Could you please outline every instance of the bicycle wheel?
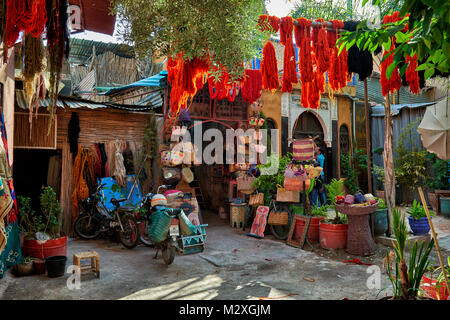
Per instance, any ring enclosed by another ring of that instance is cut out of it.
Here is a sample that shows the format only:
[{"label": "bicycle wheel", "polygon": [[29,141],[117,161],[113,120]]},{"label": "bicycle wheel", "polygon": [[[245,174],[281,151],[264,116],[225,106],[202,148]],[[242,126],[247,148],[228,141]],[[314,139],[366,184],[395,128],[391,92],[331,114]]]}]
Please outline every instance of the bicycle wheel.
[{"label": "bicycle wheel", "polygon": [[136,220],[132,215],[127,214],[121,217],[121,222],[123,227],[123,231],[119,230],[119,237],[121,242],[126,248],[131,249],[137,246],[139,242],[140,238],[140,234],[138,224]]},{"label": "bicycle wheel", "polygon": [[282,205],[278,204],[278,208],[282,210],[286,210],[288,213],[288,225],[270,225],[270,229],[275,238],[279,239],[280,240],[286,240],[288,237],[292,222],[293,218],[293,213],[291,209],[286,205]]},{"label": "bicycle wheel", "polygon": [[176,249],[173,243],[171,242],[170,242],[162,248],[162,255],[164,262],[168,265],[172,264],[174,260],[176,252]]},{"label": "bicycle wheel", "polygon": [[88,214],[83,214],[79,216],[78,217],[74,224],[74,230],[76,234],[80,237],[84,239],[91,239],[96,238],[99,234],[100,227],[100,223],[97,219],[92,216]]},{"label": "bicycle wheel", "polygon": [[152,247],[154,246],[148,235],[151,226],[151,222],[150,219],[144,218],[137,224],[139,224],[140,240],[145,246]]}]

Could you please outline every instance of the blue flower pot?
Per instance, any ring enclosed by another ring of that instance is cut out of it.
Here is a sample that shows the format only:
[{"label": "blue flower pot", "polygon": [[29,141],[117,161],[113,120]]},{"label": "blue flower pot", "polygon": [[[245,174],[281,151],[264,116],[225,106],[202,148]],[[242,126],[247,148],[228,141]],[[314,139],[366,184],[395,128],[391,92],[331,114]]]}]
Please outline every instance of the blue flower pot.
[{"label": "blue flower pot", "polygon": [[414,219],[413,217],[409,216],[408,218],[410,227],[414,234],[415,235],[425,235],[429,233],[430,227],[427,217],[422,218],[418,220]]}]

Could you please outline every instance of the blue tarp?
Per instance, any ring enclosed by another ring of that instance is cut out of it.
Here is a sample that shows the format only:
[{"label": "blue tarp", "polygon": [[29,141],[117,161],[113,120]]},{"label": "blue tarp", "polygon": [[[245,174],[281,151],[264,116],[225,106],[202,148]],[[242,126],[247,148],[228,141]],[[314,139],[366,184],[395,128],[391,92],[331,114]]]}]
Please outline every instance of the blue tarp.
[{"label": "blue tarp", "polygon": [[[108,177],[99,179],[98,184],[105,184],[105,186],[101,189],[100,193],[102,202],[105,206],[110,211],[114,210],[114,206],[111,202],[111,198],[112,199],[128,198],[129,193],[130,193],[135,179],[135,175],[127,175],[126,177],[127,183],[126,188],[120,187],[116,182],[113,177]],[[137,207],[142,199],[142,193],[139,181],[137,181],[133,193],[128,201],[121,203],[121,205],[128,206]]]},{"label": "blue tarp", "polygon": [[120,87],[110,89],[100,94],[105,95],[110,95],[125,90],[137,87],[146,87],[163,88],[167,86],[167,75],[168,75],[167,71],[161,71],[160,73],[155,75],[148,78],[142,79],[136,82]]}]

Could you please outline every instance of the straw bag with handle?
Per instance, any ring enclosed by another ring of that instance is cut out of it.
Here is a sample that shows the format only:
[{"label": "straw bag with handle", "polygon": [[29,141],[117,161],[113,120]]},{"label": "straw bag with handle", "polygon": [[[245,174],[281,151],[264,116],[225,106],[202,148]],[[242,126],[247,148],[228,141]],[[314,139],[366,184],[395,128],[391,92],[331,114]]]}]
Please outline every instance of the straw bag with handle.
[{"label": "straw bag with handle", "polygon": [[183,181],[184,181],[189,184],[190,183],[194,180],[194,176],[193,173],[189,167],[184,167],[183,169],[182,167],[181,173]]},{"label": "straw bag with handle", "polygon": [[281,202],[299,202],[299,192],[297,191],[291,191],[285,190],[282,186],[278,185],[277,186],[277,192],[276,201]]},{"label": "straw bag with handle", "polygon": [[254,188],[253,183],[255,178],[251,177],[247,175],[243,175],[245,176],[238,177],[236,181],[237,181],[237,190],[242,190],[246,191],[250,190],[254,190]]},{"label": "straw bag with handle", "polygon": [[293,143],[293,155],[294,159],[300,161],[304,161],[313,160],[314,158],[314,154],[315,144],[313,140],[314,139],[304,139],[302,140],[294,140]]},{"label": "straw bag with handle", "polygon": [[268,224],[273,225],[287,225],[288,223],[289,216],[288,212],[284,211],[273,211],[269,213]]},{"label": "straw bag with handle", "polygon": [[249,201],[249,205],[251,206],[255,206],[264,205],[264,193],[258,193],[251,195]]}]

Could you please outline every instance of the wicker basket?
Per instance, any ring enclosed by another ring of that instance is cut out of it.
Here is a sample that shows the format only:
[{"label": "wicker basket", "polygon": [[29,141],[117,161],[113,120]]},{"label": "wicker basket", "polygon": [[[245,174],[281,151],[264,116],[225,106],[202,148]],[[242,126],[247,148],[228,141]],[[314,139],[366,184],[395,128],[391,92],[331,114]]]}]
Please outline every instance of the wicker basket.
[{"label": "wicker basket", "polygon": [[335,206],[338,212],[343,214],[352,215],[366,215],[376,211],[378,207],[378,202],[374,204],[369,206],[359,206],[351,205],[339,204],[335,204]]},{"label": "wicker basket", "polygon": [[295,202],[293,203],[299,202],[299,192],[297,191],[288,191],[281,187],[282,186],[277,185],[277,190],[276,201],[281,202]]},{"label": "wicker basket", "polygon": [[284,211],[273,211],[269,213],[268,224],[273,225],[287,225],[288,223],[288,219],[289,217],[288,212]]},{"label": "wicker basket", "polygon": [[256,193],[251,195],[249,201],[249,205],[252,206],[264,205],[264,193]]},{"label": "wicker basket", "polygon": [[155,243],[161,242],[165,240],[169,231],[170,226],[172,218],[163,210],[153,213],[151,217],[152,223],[149,232],[149,237],[152,242]]}]

